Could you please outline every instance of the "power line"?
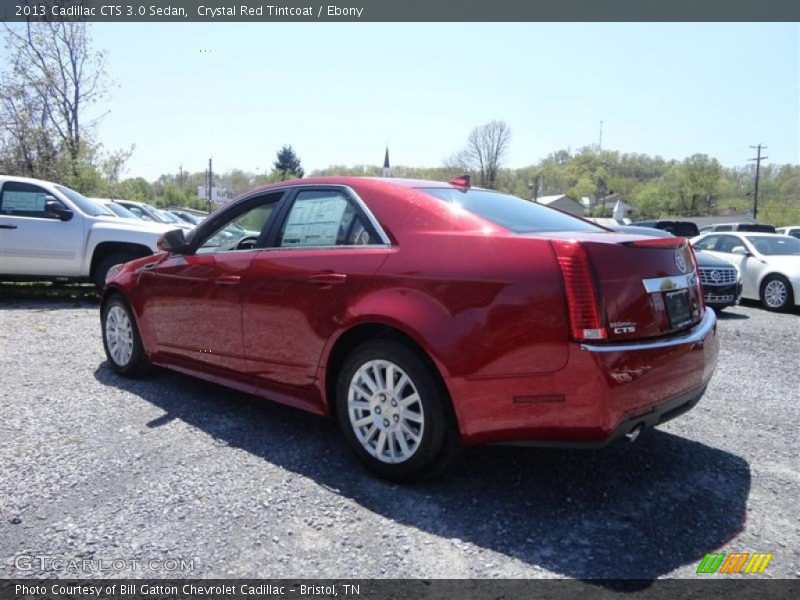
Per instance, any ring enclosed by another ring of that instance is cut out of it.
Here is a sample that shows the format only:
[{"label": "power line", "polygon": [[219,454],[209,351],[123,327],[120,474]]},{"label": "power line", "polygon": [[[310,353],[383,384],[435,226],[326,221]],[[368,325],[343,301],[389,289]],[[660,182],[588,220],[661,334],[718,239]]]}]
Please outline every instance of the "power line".
[{"label": "power line", "polygon": [[765,156],[761,157],[761,150],[767,148],[766,146],[762,146],[762,144],[758,144],[757,146],[750,146],[750,148],[757,149],[757,157],[748,159],[750,161],[756,161],[756,170],[755,183],[754,196],[753,219],[757,220],[758,202],[758,191],[760,171],[760,162],[769,157]]}]

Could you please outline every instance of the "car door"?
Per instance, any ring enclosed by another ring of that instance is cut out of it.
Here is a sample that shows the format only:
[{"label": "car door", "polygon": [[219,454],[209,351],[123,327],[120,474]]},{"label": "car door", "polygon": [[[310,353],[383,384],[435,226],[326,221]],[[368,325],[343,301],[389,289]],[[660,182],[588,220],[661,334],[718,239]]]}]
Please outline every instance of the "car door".
[{"label": "car door", "polygon": [[716,255],[736,266],[742,279],[743,295],[748,298],[758,298],[758,285],[757,283],[760,270],[760,261],[752,256],[741,254],[734,254],[733,249],[737,247],[743,247],[749,252],[753,252],[741,237],[734,235],[720,235],[715,245],[715,249]]},{"label": "car door", "polygon": [[145,295],[145,308],[150,316],[160,352],[200,364],[240,373],[247,371],[243,354],[241,300],[248,278],[254,274],[248,268],[264,242],[262,234],[268,227],[283,194],[279,192],[259,195],[239,202],[199,228],[190,243],[191,249],[188,254],[171,254],[166,259],[143,271],[140,287]]},{"label": "car door", "polygon": [[[8,275],[52,276],[80,276],[84,245],[84,220],[79,212],[70,207],[52,192],[38,185],[24,182],[5,181],[0,189],[0,273]],[[71,216],[63,221],[58,214],[44,210],[46,201],[56,201],[60,207],[72,210]]]},{"label": "car door", "polygon": [[350,310],[358,298],[369,291],[374,282],[373,276],[392,250],[388,238],[361,200],[349,188],[304,186],[294,190],[285,205],[271,235],[271,247],[258,252],[250,267],[243,299],[244,347],[251,374],[265,383],[305,387],[313,383],[321,354],[328,339],[351,314]]}]

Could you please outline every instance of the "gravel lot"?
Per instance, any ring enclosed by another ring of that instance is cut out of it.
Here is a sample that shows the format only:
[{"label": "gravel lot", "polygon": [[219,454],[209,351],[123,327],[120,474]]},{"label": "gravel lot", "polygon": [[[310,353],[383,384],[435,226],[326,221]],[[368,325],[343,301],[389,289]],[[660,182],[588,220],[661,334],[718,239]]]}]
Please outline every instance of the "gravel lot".
[{"label": "gravel lot", "polygon": [[[0,576],[37,577],[59,574],[15,568],[19,555],[43,555],[64,559],[141,560],[137,569],[67,574],[74,576],[222,577],[507,578],[693,577],[701,556],[711,550],[775,552],[765,577],[800,577],[800,522],[796,516],[800,491],[799,393],[800,315],[774,315],[752,305],[728,309],[720,318],[722,361],[703,401],[690,413],[640,437],[636,444],[622,443],[598,452],[490,447],[469,450],[451,473],[438,481],[406,487],[375,481],[350,457],[332,422],[167,371],[133,382],[116,377],[105,364],[96,302],[85,299],[10,299],[0,304]],[[165,559],[193,561],[193,571],[169,571]]]}]

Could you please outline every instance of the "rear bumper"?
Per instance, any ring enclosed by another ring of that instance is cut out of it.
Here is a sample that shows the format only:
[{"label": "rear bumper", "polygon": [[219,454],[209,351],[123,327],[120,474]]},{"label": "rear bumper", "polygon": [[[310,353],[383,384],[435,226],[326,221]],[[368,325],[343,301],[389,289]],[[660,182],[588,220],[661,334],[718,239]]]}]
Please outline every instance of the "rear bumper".
[{"label": "rear bumper", "polygon": [[468,444],[515,442],[546,446],[602,446],[642,424],[646,426],[657,425],[692,408],[701,398],[717,364],[718,342],[716,335],[716,318],[712,309],[707,309],[700,323],[681,335],[656,340],[616,344],[570,344],[568,364],[558,372],[517,377],[483,379],[451,378],[447,380],[464,442]]}]

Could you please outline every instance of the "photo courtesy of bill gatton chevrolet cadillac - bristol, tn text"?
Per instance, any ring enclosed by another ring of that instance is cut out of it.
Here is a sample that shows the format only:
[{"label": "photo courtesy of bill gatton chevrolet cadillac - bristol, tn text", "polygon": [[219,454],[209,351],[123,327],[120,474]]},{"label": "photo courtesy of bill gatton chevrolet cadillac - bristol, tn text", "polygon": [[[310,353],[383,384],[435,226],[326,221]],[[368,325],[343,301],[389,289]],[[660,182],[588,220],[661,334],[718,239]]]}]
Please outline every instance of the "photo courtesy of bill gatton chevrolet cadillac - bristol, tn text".
[{"label": "photo courtesy of bill gatton chevrolet cadillac - bristol, tn text", "polygon": [[467,176],[443,182],[376,178],[332,177],[288,181],[259,188],[224,206],[186,234],[181,228],[165,233],[158,244],[159,252],[109,269],[101,307],[103,341],[111,368],[125,376],[141,375],[156,364],[336,419],[354,454],[376,475],[401,482],[438,473],[454,460],[463,446],[490,443],[597,447],[664,422],[692,408],[701,399],[716,366],[718,350],[715,312],[705,307],[693,250],[684,237],[657,237],[616,232],[551,208],[500,193],[472,187]]}]

